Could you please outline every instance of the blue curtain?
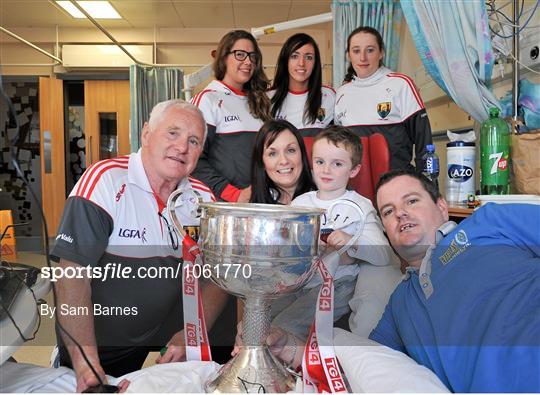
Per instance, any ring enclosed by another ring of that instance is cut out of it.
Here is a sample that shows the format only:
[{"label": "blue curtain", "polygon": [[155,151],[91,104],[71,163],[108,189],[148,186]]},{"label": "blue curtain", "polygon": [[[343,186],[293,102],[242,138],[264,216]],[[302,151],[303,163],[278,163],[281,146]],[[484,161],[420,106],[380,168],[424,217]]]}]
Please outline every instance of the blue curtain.
[{"label": "blue curtain", "polygon": [[144,123],[148,120],[151,111],[154,105],[162,101],[171,99],[182,98],[183,78],[183,72],[181,69],[168,67],[151,67],[136,65],[130,65],[130,134],[131,152],[137,151],[141,144],[141,134]]},{"label": "blue curtain", "polygon": [[386,48],[384,64],[392,70],[396,70],[399,58],[400,42],[399,38],[403,15],[399,3],[392,0],[334,0],[332,4],[333,22],[333,85],[337,88],[342,84],[348,64],[346,53],[348,35],[356,28],[360,26],[369,26],[378,30],[382,35]]},{"label": "blue curtain", "polygon": [[500,108],[499,102],[489,88],[494,60],[491,44],[486,8],[483,0],[451,1],[429,0],[401,0],[402,9],[420,57],[427,72],[455,103],[480,123],[488,118],[488,111],[490,107],[496,106]]}]

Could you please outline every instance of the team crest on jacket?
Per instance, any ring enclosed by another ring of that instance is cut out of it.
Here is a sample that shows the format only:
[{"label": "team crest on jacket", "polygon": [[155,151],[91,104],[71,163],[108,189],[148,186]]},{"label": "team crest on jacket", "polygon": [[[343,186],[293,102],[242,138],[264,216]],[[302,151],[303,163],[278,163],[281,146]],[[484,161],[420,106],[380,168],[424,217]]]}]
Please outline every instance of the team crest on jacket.
[{"label": "team crest on jacket", "polygon": [[321,106],[318,110],[317,119],[319,122],[323,122],[325,118],[326,114],[325,109],[322,107]]},{"label": "team crest on jacket", "polygon": [[383,119],[384,119],[388,116],[391,111],[391,102],[382,102],[377,104],[377,112],[379,116]]}]

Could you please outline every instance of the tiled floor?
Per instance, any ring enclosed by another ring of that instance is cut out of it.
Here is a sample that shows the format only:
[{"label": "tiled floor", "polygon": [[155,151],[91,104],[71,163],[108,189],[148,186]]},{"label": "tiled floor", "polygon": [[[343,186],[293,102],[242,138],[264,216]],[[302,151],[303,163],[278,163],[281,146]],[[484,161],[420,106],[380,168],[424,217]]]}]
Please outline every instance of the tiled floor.
[{"label": "tiled floor", "polygon": [[[26,343],[17,350],[13,356],[18,362],[29,363],[46,367],[50,366],[50,358],[52,350],[56,342],[54,327],[54,320],[42,315],[41,324],[35,339]],[[18,254],[17,262],[41,268],[47,264],[43,255],[22,252]],[[150,353],[143,366],[148,366],[153,365],[158,353]],[[49,305],[53,304],[52,291],[44,299]]]}]

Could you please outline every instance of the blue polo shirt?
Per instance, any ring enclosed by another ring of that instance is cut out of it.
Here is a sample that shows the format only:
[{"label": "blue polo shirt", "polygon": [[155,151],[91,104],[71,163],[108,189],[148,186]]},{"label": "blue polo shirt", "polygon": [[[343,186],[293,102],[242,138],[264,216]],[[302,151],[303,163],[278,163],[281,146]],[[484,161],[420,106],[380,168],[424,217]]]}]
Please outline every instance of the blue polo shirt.
[{"label": "blue polo shirt", "polygon": [[369,337],[375,341],[406,353],[419,363],[433,370],[445,385],[454,392],[540,392],[540,206],[521,204],[503,205],[487,204],[457,226],[448,223],[439,228],[438,243],[430,248],[419,270],[408,268],[408,275],[393,294],[381,320]]}]

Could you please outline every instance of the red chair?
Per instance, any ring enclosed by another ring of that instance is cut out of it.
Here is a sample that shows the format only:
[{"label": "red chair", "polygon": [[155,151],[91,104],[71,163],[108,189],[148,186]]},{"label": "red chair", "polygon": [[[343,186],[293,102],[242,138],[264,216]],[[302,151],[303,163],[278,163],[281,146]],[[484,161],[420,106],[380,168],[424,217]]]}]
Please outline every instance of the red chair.
[{"label": "red chair", "polygon": [[[362,164],[360,172],[349,182],[349,187],[370,200],[374,203],[374,195],[375,187],[381,175],[389,171],[390,167],[390,157],[387,143],[383,135],[379,133],[375,133],[370,136],[364,136],[360,137],[363,148]],[[311,162],[311,153],[314,137],[304,137],[304,141],[307,151],[310,164]]]}]

